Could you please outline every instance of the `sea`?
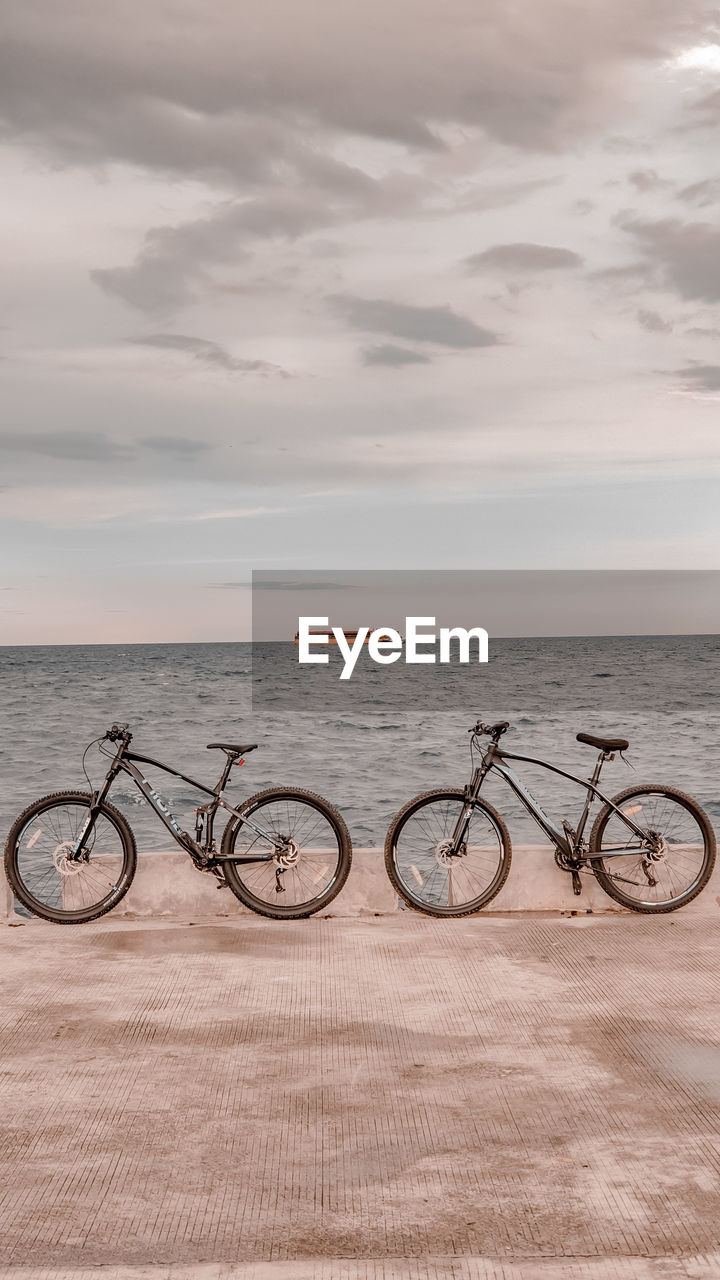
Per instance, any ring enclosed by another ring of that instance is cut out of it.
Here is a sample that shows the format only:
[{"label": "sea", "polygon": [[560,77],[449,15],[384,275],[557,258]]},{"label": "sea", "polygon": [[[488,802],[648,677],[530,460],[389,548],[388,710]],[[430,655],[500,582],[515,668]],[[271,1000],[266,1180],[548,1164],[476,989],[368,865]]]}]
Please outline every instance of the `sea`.
[{"label": "sea", "polygon": [[[590,774],[597,753],[576,741],[577,731],[623,735],[631,741],[628,753],[605,766],[600,786],[611,796],[635,782],[670,783],[692,794],[720,826],[720,636],[491,638],[489,664],[439,668],[378,667],[366,661],[349,689],[342,686],[332,665],[311,695],[292,645],[228,643],[0,647],[0,694],[4,728],[0,740],[0,823],[3,839],[17,814],[39,796],[66,788],[88,789],[82,766],[83,751],[114,722],[129,722],[135,749],[212,785],[225,757],[206,748],[208,741],[257,742],[258,748],[232,776],[227,798],[234,803],[271,785],[296,785],[321,793],[344,813],[355,846],[381,845],[392,816],[410,797],[438,786],[463,786],[471,774],[469,727],[478,719],[510,721],[503,745],[507,750],[547,760],[584,778]],[[110,797],[133,826],[140,852],[171,848],[170,836],[127,776],[115,781]],[[549,815],[574,821],[585,799],[580,788],[533,765],[515,766]],[[485,792],[507,820],[513,843],[528,843],[542,838],[528,815],[499,777],[485,783]],[[193,806],[203,799],[185,782],[149,768],[145,770],[183,825],[191,829]],[[108,763],[93,744],[84,761],[93,788],[100,783]]]}]

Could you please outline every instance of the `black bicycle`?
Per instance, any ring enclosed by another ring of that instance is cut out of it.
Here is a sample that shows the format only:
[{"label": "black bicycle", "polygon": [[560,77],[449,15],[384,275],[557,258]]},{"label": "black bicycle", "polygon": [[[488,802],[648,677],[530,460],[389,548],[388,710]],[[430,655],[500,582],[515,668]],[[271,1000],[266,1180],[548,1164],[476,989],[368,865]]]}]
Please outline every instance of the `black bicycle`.
[{"label": "black bicycle", "polygon": [[[571,875],[575,894],[581,894],[581,873],[591,872],[608,896],[633,911],[651,914],[672,911],[692,901],[708,883],[716,860],[716,840],[709,818],[695,801],[674,787],[634,784],[610,799],[597,787],[603,763],[629,748],[627,739],[579,733],[576,740],[600,750],[591,779],[586,781],[542,760],[501,750],[499,740],[509,727],[508,721],[487,726],[478,721],[471,731],[471,757],[476,750],[482,757],[467,788],[431,790],[410,801],[393,819],[385,841],[385,863],[391,882],[407,905],[432,916],[455,917],[473,914],[491,901],[503,887],[511,866],[511,841],[500,813],[478,795],[484,780],[491,771],[503,778],[554,846],[556,863]],[[537,765],[574,782],[586,790],[585,804],[575,829],[566,818],[558,825],[550,819],[507,763],[510,759]],[[593,801],[603,802],[587,841],[583,838]],[[488,734],[491,743],[483,751],[480,738]]]},{"label": "black bicycle", "polygon": [[[111,762],[101,788],[93,793],[67,791],[45,796],[27,808],[15,822],[7,838],[5,853],[6,877],[19,900],[32,914],[61,925],[93,921],[113,909],[128,891],[136,869],[136,842],[127,820],[106,798],[118,774],[129,774],[179,846],[187,852],[198,870],[215,875],[221,887],[227,885],[243,904],[259,914],[282,920],[307,917],[329,904],[342,889],[351,867],[351,836],[340,814],[321,797],[301,789],[273,788],[254,795],[236,809],[222,798],[233,765],[240,765],[257,744],[210,743],[207,749],[224,751],[226,759],[218,782],[213,789],[158,761],[130,750],[133,735],[126,725],[114,725],[96,743]],[[183,780],[212,799],[195,810],[195,835],[182,830],[166,803],[136,765],[148,764]],[[212,829],[219,808],[230,815],[218,851]],[[105,742],[116,744],[108,751]]]}]

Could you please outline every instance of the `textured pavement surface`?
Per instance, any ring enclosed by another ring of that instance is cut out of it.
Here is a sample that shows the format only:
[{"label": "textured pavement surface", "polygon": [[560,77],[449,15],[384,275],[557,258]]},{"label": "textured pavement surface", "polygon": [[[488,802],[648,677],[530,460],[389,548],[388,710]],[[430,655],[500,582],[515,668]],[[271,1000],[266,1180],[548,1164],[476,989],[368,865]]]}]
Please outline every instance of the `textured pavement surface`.
[{"label": "textured pavement surface", "polygon": [[470,919],[438,922],[406,913],[390,919],[274,922],[251,918],[209,923],[100,922],[68,929],[35,922],[2,929],[2,1060],[0,1064],[0,1275],[11,1280],[81,1280],[101,1267],[104,1280],[463,1280],[633,1280],[720,1277],[720,1030],[717,1007],[720,922],[672,917]]}]

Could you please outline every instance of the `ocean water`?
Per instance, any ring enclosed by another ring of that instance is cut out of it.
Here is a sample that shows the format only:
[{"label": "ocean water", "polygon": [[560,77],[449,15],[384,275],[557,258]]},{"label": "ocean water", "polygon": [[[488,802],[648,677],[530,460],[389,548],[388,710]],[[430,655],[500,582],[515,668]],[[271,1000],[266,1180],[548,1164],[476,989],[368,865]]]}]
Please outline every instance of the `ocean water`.
[{"label": "ocean water", "polygon": [[[223,755],[205,749],[207,741],[256,741],[261,745],[233,775],[227,798],[238,800],[273,784],[297,784],[319,792],[342,810],[356,845],[381,844],[391,816],[414,794],[437,786],[465,784],[470,768],[468,727],[478,718],[512,722],[502,744],[509,750],[541,756],[584,777],[591,771],[596,753],[574,741],[579,730],[624,734],[631,742],[627,765],[620,758],[605,767],[601,783],[610,795],[637,781],[668,782],[692,793],[720,826],[720,636],[491,640],[488,666],[437,668],[377,667],[366,663],[350,690],[334,679],[322,697],[299,696],[308,668],[298,668],[294,645],[261,645],[255,655],[256,697],[252,697],[252,645],[244,643],[113,646],[8,647],[0,649],[0,692],[4,729],[0,743],[0,823],[3,839],[16,815],[38,796],[66,787],[86,787],[80,763],[84,747],[114,721],[129,721],[137,750],[167,762],[208,783],[217,779]],[[140,851],[170,848],[170,837],[127,777],[119,777],[110,796],[134,827]],[[531,766],[516,766],[550,816],[575,818],[584,796],[573,785]],[[540,836],[527,814],[500,780],[489,779],[485,791],[507,819],[514,842],[532,841]],[[185,782],[146,770],[183,824],[190,827],[197,796]],[[85,763],[96,786],[107,765],[93,747]]]}]

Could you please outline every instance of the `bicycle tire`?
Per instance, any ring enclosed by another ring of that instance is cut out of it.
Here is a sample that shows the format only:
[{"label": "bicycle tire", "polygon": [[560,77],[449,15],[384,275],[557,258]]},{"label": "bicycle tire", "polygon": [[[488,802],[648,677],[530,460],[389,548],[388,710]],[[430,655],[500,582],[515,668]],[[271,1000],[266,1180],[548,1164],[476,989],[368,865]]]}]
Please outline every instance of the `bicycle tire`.
[{"label": "bicycle tire", "polygon": [[329,905],[341,891],[347,880],[352,861],[352,845],[348,829],[340,813],[322,797],[305,789],[280,787],[268,789],[249,798],[239,809],[240,813],[249,815],[274,801],[281,803],[295,802],[313,809],[325,817],[334,831],[338,842],[337,865],[333,878],[324,891],[312,900],[288,907],[273,904],[253,893],[243,881],[238,867],[231,859],[237,836],[243,825],[238,818],[232,818],[223,834],[220,856],[226,881],[237,899],[255,913],[273,919],[300,919],[307,918]]},{"label": "bicycle tire", "polygon": [[[704,838],[704,854],[702,866],[696,879],[686,892],[673,899],[657,903],[642,901],[631,897],[612,876],[601,856],[592,857],[601,851],[602,836],[608,823],[615,811],[606,804],[597,815],[589,839],[589,855],[592,869],[598,882],[605,893],[622,906],[641,914],[664,914],[676,910],[694,900],[705,888],[712,874],[716,858],[716,840],[713,828],[708,816],[697,802],[678,789],[670,786],[650,784],[637,784],[627,788],[611,799],[613,805],[622,806],[627,801],[645,795],[661,796],[677,803],[695,818]],[[612,864],[616,859],[608,859]]]},{"label": "bicycle tire", "polygon": [[83,910],[71,911],[57,910],[35,898],[23,879],[18,862],[19,847],[22,834],[30,822],[45,811],[66,804],[90,805],[92,797],[89,793],[66,791],[48,794],[26,808],[15,821],[6,840],[4,858],[6,876],[13,892],[27,910],[36,917],[61,925],[86,923],[99,918],[115,908],[128,891],[136,870],[137,853],[134,835],[124,816],[110,802],[104,801],[99,811],[115,828],[122,842],[123,854],[122,870],[112,891],[104,900]]},{"label": "bicycle tire", "polygon": [[405,883],[397,870],[396,859],[397,842],[405,824],[414,814],[425,806],[437,801],[450,800],[465,801],[465,790],[452,788],[441,788],[422,793],[411,800],[396,814],[391,823],[385,839],[384,854],[386,872],[395,890],[408,907],[436,918],[460,918],[475,914],[495,898],[505,884],[510,871],[512,856],[510,835],[502,817],[491,805],[484,801],[476,801],[473,807],[487,815],[491,823],[496,829],[501,841],[501,858],[497,873],[485,891],[472,901],[457,907],[441,906],[418,899]]}]

